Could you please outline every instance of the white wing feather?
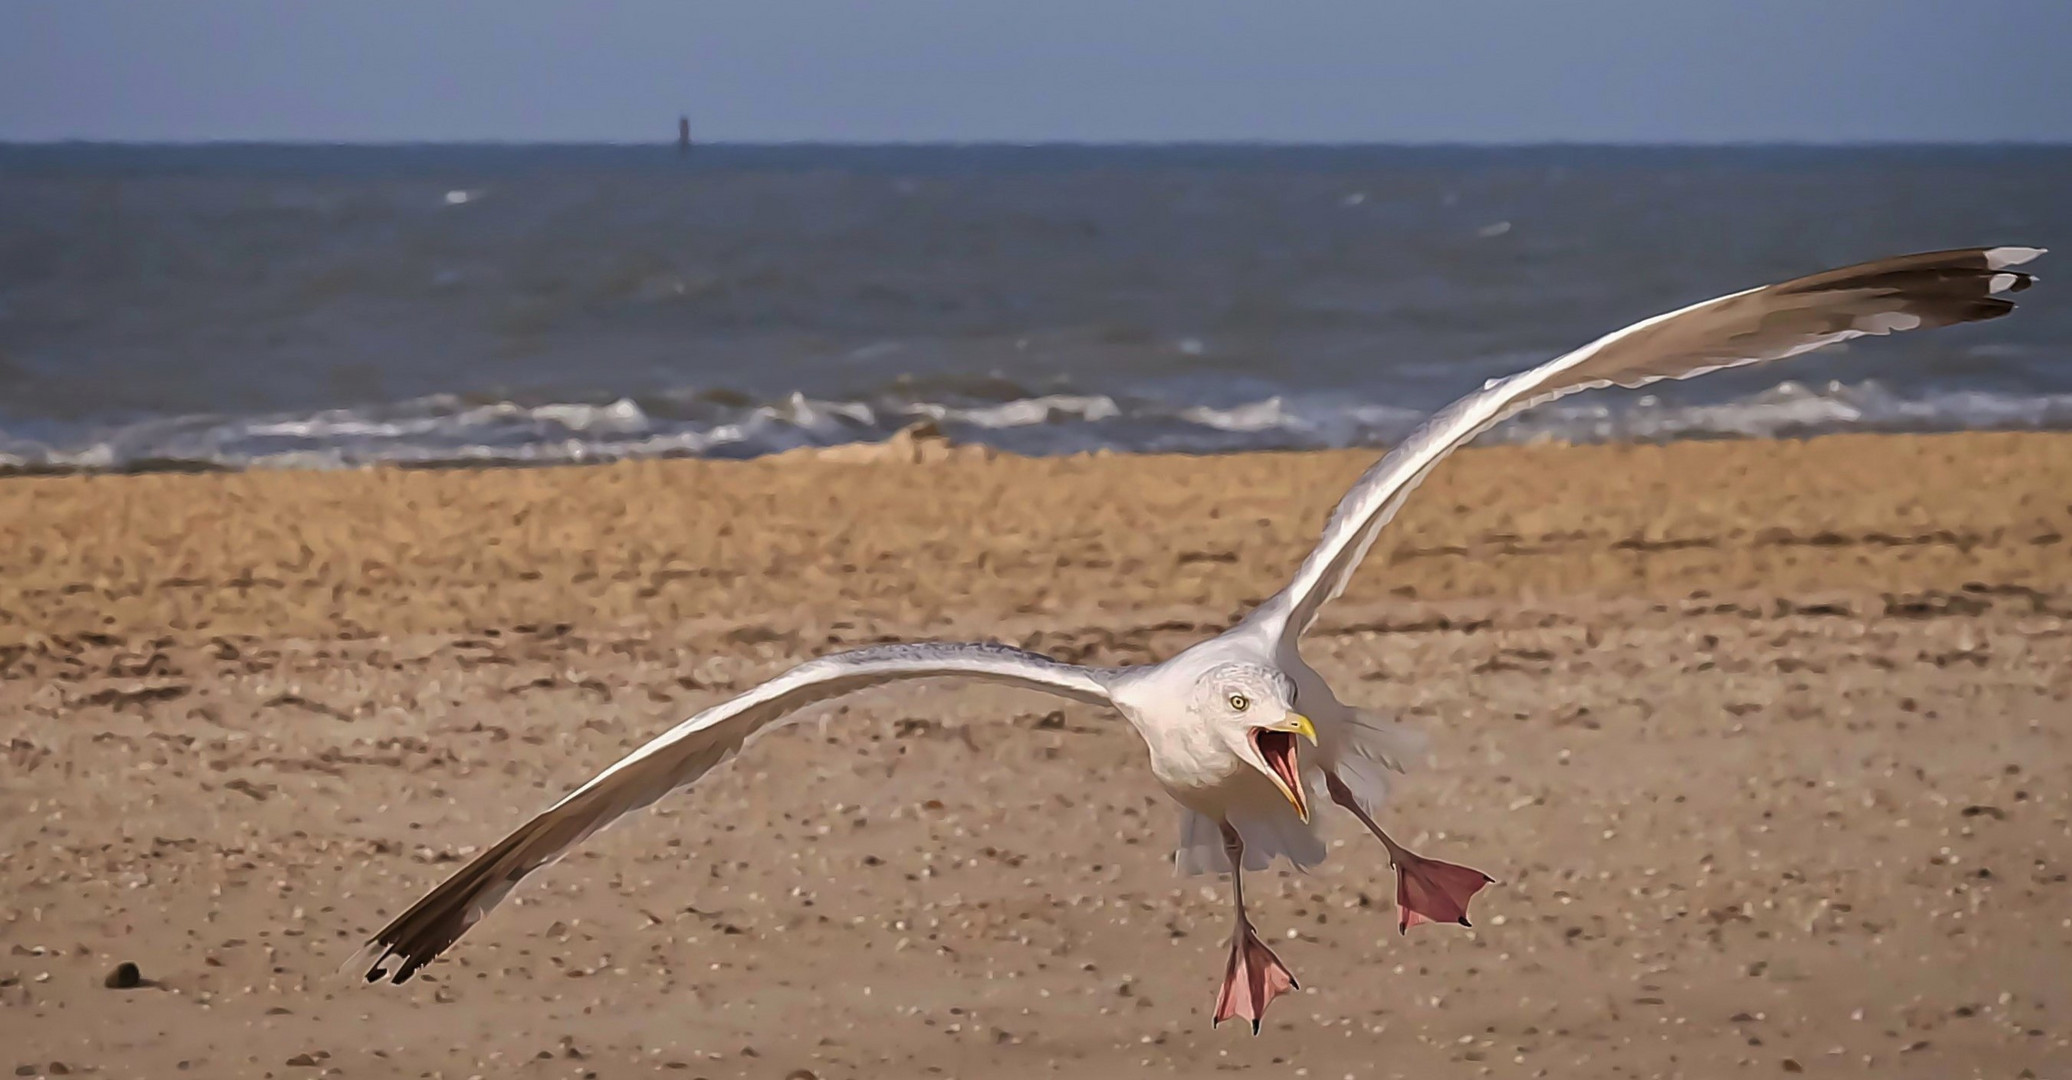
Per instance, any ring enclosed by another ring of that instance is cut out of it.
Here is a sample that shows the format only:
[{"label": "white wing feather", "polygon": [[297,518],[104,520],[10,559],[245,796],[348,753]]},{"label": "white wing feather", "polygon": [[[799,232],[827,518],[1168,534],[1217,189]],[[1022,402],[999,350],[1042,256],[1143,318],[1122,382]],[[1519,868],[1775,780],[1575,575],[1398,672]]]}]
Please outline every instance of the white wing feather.
[{"label": "white wing feather", "polygon": [[[1106,674],[1003,645],[927,643],[872,647],[809,661],[747,693],[703,711],[643,745],[485,851],[380,931],[348,962],[372,982],[388,976],[402,983],[480,920],[528,874],[555,861],[606,826],[692,784],[739,751],[750,740],[810,706],[866,688],[900,680],[948,676],[1004,683],[1098,704],[1110,704]],[[392,973],[385,968],[391,958],[399,962]]]},{"label": "white wing feather", "polygon": [[1383,526],[1394,517],[1411,491],[1452,451],[1516,413],[1572,393],[1614,385],[1630,387],[1782,359],[1855,337],[1994,318],[2012,311],[2013,304],[1992,294],[2024,289],[2035,279],[2007,269],[2044,254],[2040,248],[2004,247],[1928,253],[1875,261],[1716,298],[1639,322],[1523,373],[1499,379],[1437,413],[1363,475],[1338,504],[1317,546],[1299,567],[1290,584],[1247,617],[1246,624],[1292,647],[1325,603],[1341,594]]}]

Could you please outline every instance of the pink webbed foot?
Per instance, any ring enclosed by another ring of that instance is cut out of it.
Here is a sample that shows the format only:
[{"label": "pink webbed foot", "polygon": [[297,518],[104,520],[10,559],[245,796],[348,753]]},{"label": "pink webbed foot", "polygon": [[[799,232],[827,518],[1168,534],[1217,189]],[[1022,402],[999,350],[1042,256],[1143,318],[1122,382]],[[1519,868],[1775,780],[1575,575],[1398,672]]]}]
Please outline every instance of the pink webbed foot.
[{"label": "pink webbed foot", "polygon": [[1471,925],[1467,915],[1469,902],[1474,895],[1494,880],[1477,870],[1437,860],[1423,858],[1405,850],[1398,849],[1392,853],[1392,862],[1398,877],[1399,933],[1407,933],[1408,927],[1427,922]]},{"label": "pink webbed foot", "polygon": [[1248,923],[1241,923],[1238,938],[1234,940],[1224,982],[1217,998],[1212,1027],[1233,1016],[1250,1021],[1254,1035],[1258,1034],[1261,1020],[1269,1004],[1279,995],[1297,989],[1298,985],[1291,972],[1256,935]]}]

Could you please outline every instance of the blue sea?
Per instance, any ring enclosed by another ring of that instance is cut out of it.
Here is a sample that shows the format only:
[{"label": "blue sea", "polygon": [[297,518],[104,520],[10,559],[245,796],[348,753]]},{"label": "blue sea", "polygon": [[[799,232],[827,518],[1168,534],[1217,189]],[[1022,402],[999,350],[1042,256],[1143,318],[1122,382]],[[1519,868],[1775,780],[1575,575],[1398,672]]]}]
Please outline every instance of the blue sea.
[{"label": "blue sea", "polygon": [[123,145],[0,145],[0,468],[65,469],[568,462],[647,456],[749,457],[794,447],[874,440],[926,419],[956,438],[1038,455],[1100,449],[1195,452],[1387,444],[1451,398],[1650,314],[1752,285],[1881,255],[1984,243],[2057,246],[2016,316],[1989,324],[1865,341],[1772,367],[1637,392],[1585,394],[1517,419],[1487,439],[1579,441],[1801,436],[1834,431],[2072,428],[2072,295],[2053,280],[2055,259],[2072,259],[2072,148],[1011,146],[421,146]]}]

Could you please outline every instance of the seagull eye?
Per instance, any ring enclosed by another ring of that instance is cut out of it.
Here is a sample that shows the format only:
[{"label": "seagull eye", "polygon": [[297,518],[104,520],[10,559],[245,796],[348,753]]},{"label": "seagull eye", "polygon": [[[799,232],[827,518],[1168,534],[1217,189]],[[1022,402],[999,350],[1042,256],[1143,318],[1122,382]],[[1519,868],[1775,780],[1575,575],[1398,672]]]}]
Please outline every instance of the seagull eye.
[{"label": "seagull eye", "polygon": [[1248,709],[1250,702],[1243,694],[1232,694],[1229,699],[1229,703],[1232,709],[1239,712],[1242,712]]}]

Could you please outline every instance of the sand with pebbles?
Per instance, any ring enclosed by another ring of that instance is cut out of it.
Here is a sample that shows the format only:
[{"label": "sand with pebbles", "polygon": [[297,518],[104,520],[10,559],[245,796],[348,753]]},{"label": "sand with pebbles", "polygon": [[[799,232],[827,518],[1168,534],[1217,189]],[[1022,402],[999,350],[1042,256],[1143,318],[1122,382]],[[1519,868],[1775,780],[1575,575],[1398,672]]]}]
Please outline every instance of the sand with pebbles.
[{"label": "sand with pebbles", "polygon": [[[1435,758],[1390,808],[1389,823],[1426,853],[1482,866],[1503,882],[1477,899],[1478,928],[1427,927],[1398,938],[1381,852],[1354,830],[1320,873],[1255,875],[1255,917],[1306,987],[1277,1005],[1261,1037],[1206,1025],[1229,926],[1221,884],[1169,873],[1173,815],[1118,719],[1014,691],[926,686],[882,692],[771,738],[713,781],[557,866],[408,988],[354,987],[333,971],[364,935],[481,845],[669,722],[811,654],[889,638],[992,635],[1071,658],[1118,664],[1171,654],[1276,587],[1367,454],[643,463],[580,469],[17,478],[0,481],[0,947],[0,1066],[27,1075],[709,1077],[1196,1075],[1247,1070],[1306,1077],[1670,1075],[2062,1076],[2072,1069],[2072,437],[1961,435],[1465,452],[1422,492],[1312,639],[1309,655],[1351,701],[1396,711],[1432,734]],[[103,985],[119,962],[137,964],[141,987]]]}]

